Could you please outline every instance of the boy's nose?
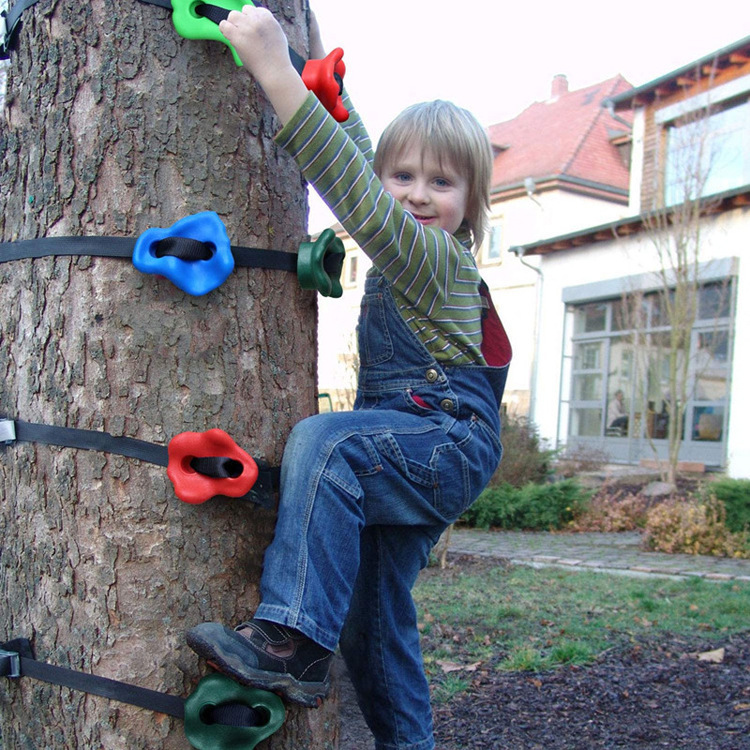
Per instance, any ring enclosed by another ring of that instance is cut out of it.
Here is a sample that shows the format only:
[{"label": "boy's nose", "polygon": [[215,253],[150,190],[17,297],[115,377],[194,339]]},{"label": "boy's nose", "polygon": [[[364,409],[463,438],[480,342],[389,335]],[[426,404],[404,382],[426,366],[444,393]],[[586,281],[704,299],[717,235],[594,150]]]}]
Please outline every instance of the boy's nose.
[{"label": "boy's nose", "polygon": [[412,185],[409,194],[409,199],[414,203],[423,204],[429,201],[429,194],[424,183],[420,181],[415,181]]}]

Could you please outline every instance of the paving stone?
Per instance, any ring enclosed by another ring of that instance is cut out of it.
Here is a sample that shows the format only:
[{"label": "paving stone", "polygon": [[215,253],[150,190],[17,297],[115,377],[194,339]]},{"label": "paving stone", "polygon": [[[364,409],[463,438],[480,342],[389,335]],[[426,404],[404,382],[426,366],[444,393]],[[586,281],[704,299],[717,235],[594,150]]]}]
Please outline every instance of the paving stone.
[{"label": "paving stone", "polygon": [[511,560],[520,563],[546,565],[563,565],[567,567],[624,573],[629,571],[646,575],[677,575],[698,577],[716,581],[735,580],[741,582],[750,582],[750,560],[679,554],[673,555],[641,549],[642,535],[638,532],[597,533],[493,532],[462,528],[454,530],[451,537],[450,550],[457,553],[474,554]]}]

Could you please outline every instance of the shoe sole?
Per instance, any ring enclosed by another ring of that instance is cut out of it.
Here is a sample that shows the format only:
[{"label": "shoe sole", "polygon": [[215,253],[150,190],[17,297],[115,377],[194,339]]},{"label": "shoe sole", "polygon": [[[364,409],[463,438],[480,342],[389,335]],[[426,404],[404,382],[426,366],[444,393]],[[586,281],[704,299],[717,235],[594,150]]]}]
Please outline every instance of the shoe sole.
[{"label": "shoe sole", "polygon": [[272,672],[255,668],[244,663],[238,653],[224,649],[213,640],[209,641],[189,631],[186,637],[187,644],[211,666],[218,671],[245,685],[277,693],[290,701],[306,707],[318,708],[329,693],[329,682],[306,682],[298,680],[288,673]]}]

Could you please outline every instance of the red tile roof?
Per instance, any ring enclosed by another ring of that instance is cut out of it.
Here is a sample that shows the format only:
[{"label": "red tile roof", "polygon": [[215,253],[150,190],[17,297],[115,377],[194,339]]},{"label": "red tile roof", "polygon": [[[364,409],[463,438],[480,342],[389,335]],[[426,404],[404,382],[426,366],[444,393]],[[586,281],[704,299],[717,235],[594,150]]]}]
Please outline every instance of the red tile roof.
[{"label": "red tile roof", "polygon": [[[620,190],[629,188],[629,173],[611,139],[613,131],[625,131],[626,127],[611,116],[601,105],[602,101],[631,88],[630,84],[620,75],[611,79],[576,91],[566,92],[552,100],[534,103],[514,119],[490,126],[489,131],[492,144],[502,149],[495,159],[493,174],[493,191],[522,183],[527,178],[570,178],[611,186]],[[631,121],[630,111],[618,113],[624,119]]]}]

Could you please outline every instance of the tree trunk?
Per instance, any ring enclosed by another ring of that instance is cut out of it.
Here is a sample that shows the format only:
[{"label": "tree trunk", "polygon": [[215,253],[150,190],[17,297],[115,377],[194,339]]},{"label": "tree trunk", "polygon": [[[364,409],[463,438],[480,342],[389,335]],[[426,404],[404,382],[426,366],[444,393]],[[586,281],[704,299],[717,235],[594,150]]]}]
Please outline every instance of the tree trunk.
[{"label": "tree trunk", "polygon": [[[0,135],[3,162],[0,192],[0,239],[8,241],[67,235],[133,236],[203,210],[218,211],[233,243],[295,252],[305,235],[306,197],[298,169],[271,140],[278,126],[270,108],[222,44],[178,38],[166,9],[136,2],[43,0],[26,12],[9,73],[8,98]],[[292,424],[315,411],[315,295],[300,290],[294,273],[238,268],[218,290],[193,298],[159,277],[142,275],[126,260],[80,256],[0,262],[3,308],[0,326],[0,413],[25,421],[98,430],[164,444],[179,432],[223,428],[250,454],[278,465]],[[1,636],[32,638],[37,659],[186,697],[206,670],[184,643],[184,630],[207,619],[234,625],[255,610],[263,553],[273,533],[275,513],[240,501],[217,498],[197,507],[177,501],[164,468],[111,454],[17,442],[0,454]],[[25,678],[0,685],[4,748],[188,749],[181,721],[146,710]],[[289,709],[286,722],[263,748],[324,748],[335,746],[335,700],[317,711]],[[303,0],[280,0],[274,9],[300,52],[306,43]]]}]

